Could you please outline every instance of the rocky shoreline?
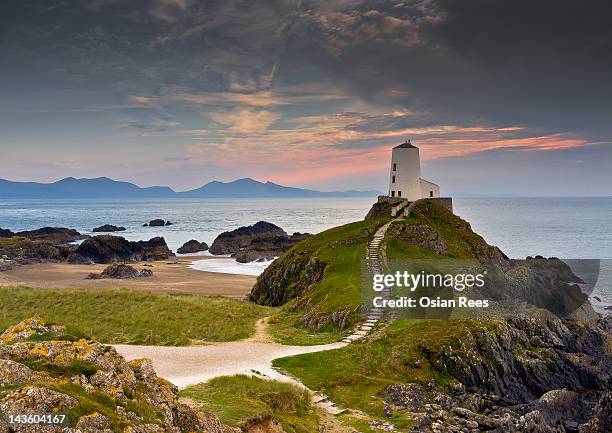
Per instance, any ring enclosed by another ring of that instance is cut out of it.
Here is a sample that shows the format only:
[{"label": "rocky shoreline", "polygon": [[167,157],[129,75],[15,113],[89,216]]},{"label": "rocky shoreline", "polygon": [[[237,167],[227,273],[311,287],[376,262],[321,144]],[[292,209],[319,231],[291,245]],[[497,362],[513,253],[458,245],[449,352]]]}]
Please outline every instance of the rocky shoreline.
[{"label": "rocky shoreline", "polygon": [[[38,263],[63,262],[78,264],[149,261],[154,260],[164,260],[174,256],[163,237],[154,237],[148,240],[129,241],[122,237],[106,233],[125,231],[126,227],[107,224],[92,229],[94,236],[84,235],[73,229],[58,227],[46,227],[36,230],[17,232],[0,228],[0,271],[9,270],[18,265]],[[213,255],[228,255],[241,263],[270,260],[279,256],[310,235],[298,233],[290,235],[274,224],[261,221],[256,224],[221,233],[210,246],[206,243],[193,239],[187,242],[177,249],[177,254],[191,254],[209,251]],[[156,218],[145,225],[149,227],[165,227],[174,223]]]}]

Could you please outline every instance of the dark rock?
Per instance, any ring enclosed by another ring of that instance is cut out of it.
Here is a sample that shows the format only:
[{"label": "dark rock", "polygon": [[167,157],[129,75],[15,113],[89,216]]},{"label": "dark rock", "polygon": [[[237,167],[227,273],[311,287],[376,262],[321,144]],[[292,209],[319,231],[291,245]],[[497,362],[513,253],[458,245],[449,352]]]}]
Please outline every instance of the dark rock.
[{"label": "dark rock", "polygon": [[162,219],[153,219],[155,220],[151,220],[148,224],[149,227],[156,227],[163,226],[166,224],[164,220]]},{"label": "dark rock", "polygon": [[291,248],[296,244],[310,236],[310,234],[304,233],[304,234],[295,232],[292,236],[278,236],[270,238],[254,238],[249,245],[232,255],[238,262],[244,263],[258,261],[271,260],[278,257]]},{"label": "dark rock", "polygon": [[607,392],[601,397],[596,406],[592,417],[581,433],[603,433],[610,432],[610,428],[612,424],[612,392]]},{"label": "dark rock", "polygon": [[169,226],[174,224],[170,221],[166,221],[165,226]]},{"label": "dark rock", "polygon": [[392,208],[400,204],[404,200],[400,198],[382,197],[377,202],[373,204],[366,216],[365,219],[369,219],[383,217],[387,217],[391,216],[391,212]]},{"label": "dark rock", "polygon": [[[551,390],[566,388],[573,391],[590,390],[606,390],[612,386],[612,359],[607,350],[610,337],[606,331],[606,318],[594,323],[571,321],[562,321],[550,313],[545,319],[523,316],[508,319],[498,324],[497,330],[483,329],[464,340],[464,348],[460,350],[444,349],[437,365],[469,388],[476,388],[485,393],[502,396],[501,402],[507,404],[517,404],[530,401]],[[543,344],[536,349],[531,344],[531,337],[538,335]]]},{"label": "dark rock", "polygon": [[228,255],[236,253],[242,249],[248,247],[254,239],[267,239],[277,237],[288,237],[287,233],[279,227],[271,223],[261,221],[251,226],[241,227],[235,230],[221,233],[214,241],[210,248],[210,252],[215,255]]},{"label": "dark rock", "polygon": [[94,232],[110,232],[125,231],[126,229],[125,227],[112,225],[108,224],[104,224],[104,225],[97,227],[92,230]]},{"label": "dark rock", "polygon": [[22,237],[14,237],[12,238],[2,238],[2,242],[0,242],[0,257],[2,257],[6,265],[12,267],[16,264],[22,265],[26,264],[50,262],[58,262],[65,261],[76,248],[74,245],[63,244],[54,244],[47,241],[35,241]]},{"label": "dark rock", "polygon": [[268,267],[264,271],[259,277],[249,296],[249,300],[257,303],[272,306],[280,306],[300,295],[309,287],[322,279],[325,271],[326,264],[315,257],[296,253],[292,250],[285,255],[276,260]]},{"label": "dark rock", "polygon": [[182,254],[186,254],[199,252],[208,250],[209,246],[204,242],[200,242],[196,240],[190,240],[181,246],[177,251],[177,253]]},{"label": "dark rock", "polygon": [[98,274],[94,273],[90,273],[87,277],[87,279],[104,279],[108,278],[125,279],[145,277],[149,277],[153,275],[152,271],[148,269],[138,270],[133,267],[129,265],[117,263],[113,263],[104,269],[102,273]]},{"label": "dark rock", "polygon": [[79,232],[73,229],[54,227],[44,227],[36,230],[16,232],[16,236],[24,237],[33,240],[47,241],[54,243],[67,243],[85,239],[89,236],[80,234]]},{"label": "dark rock", "polygon": [[79,245],[74,253],[68,260],[72,263],[79,263],[84,264],[97,263],[130,262],[160,260],[168,259],[169,257],[174,255],[162,237],[156,237],[146,241],[129,241],[122,237],[107,235],[93,236]]},{"label": "dark rock", "polygon": [[15,235],[11,230],[0,228],[0,237],[12,237]]}]

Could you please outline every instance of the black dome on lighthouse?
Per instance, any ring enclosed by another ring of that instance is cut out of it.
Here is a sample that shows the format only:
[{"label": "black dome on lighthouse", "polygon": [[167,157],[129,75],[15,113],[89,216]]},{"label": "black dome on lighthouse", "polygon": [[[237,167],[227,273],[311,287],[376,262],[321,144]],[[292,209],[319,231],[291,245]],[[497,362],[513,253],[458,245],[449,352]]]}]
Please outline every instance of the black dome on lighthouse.
[{"label": "black dome on lighthouse", "polygon": [[417,147],[411,144],[410,140],[406,140],[405,142],[399,145],[394,147],[395,148],[414,148],[416,149]]}]

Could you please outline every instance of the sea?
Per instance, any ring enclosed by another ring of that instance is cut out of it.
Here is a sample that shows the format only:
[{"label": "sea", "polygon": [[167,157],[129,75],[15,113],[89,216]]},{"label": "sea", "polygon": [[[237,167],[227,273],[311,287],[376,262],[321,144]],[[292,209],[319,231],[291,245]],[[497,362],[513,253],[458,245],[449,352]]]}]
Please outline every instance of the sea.
[{"label": "sea", "polygon": [[[44,200],[40,199],[0,200],[0,227],[14,231],[29,230],[46,226],[69,227],[86,234],[92,234],[92,229],[103,224],[123,225],[127,230],[118,234],[130,240],[144,240],[156,236],[163,236],[171,249],[175,250],[191,238],[210,243],[222,232],[264,220],[276,224],[289,233],[298,232],[317,233],[335,226],[363,219],[375,198],[286,198],[281,199],[168,199],[146,200]],[[513,198],[453,198],[455,213],[470,222],[473,229],[511,258],[521,258],[538,255],[568,259],[601,259],[600,281],[612,282],[612,198],[587,198],[569,197]],[[258,274],[266,264],[240,265],[230,259],[215,263],[215,271]],[[612,305],[612,296],[606,287],[603,291],[596,288],[597,296],[605,306]],[[143,227],[143,224],[156,218],[172,221],[172,225],[161,227]],[[210,270],[203,263],[193,263],[195,269]]]}]

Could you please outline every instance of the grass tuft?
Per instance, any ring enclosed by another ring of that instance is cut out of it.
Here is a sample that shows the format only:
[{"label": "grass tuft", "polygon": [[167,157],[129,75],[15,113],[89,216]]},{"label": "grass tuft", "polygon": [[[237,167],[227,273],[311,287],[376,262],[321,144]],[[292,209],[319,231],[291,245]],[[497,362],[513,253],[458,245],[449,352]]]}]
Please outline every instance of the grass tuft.
[{"label": "grass tuft", "polygon": [[204,383],[188,387],[181,392],[181,396],[203,404],[205,408],[218,416],[222,422],[232,426],[239,426],[255,420],[271,417],[279,421],[287,433],[310,433],[319,431],[318,427],[319,419],[314,409],[311,405],[308,392],[292,384],[273,381],[252,376],[237,375],[216,378]]}]

